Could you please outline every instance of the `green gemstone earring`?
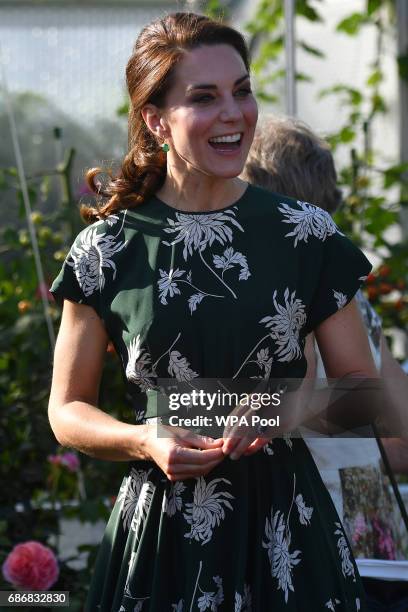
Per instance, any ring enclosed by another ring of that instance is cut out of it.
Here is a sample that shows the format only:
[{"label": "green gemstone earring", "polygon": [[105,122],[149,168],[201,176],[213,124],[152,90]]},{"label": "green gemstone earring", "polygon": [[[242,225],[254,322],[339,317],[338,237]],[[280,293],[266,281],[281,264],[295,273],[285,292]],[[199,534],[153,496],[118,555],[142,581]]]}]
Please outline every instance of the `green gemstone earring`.
[{"label": "green gemstone earring", "polygon": [[169,145],[167,143],[163,143],[161,147],[164,152],[167,153],[170,149]]}]

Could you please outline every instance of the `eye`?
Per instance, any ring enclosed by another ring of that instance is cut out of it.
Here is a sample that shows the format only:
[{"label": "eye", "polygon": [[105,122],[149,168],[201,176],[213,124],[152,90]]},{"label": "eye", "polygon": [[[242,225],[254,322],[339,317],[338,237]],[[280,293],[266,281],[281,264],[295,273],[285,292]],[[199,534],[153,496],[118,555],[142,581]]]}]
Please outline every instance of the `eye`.
[{"label": "eye", "polygon": [[208,94],[203,94],[203,95],[195,97],[192,100],[193,102],[202,103],[210,101],[211,101],[215,98],[212,95]]},{"label": "eye", "polygon": [[[206,102],[214,99],[214,97],[209,94],[206,94],[202,96],[198,96],[197,98],[193,98],[192,102]],[[252,93],[252,89],[251,89],[247,87],[243,87],[236,92],[239,94],[244,94],[244,96],[247,96]]]},{"label": "eye", "polygon": [[252,94],[252,92],[251,88],[245,87],[247,88],[242,88],[237,91],[236,94],[240,96],[238,97],[245,97],[251,94]]}]

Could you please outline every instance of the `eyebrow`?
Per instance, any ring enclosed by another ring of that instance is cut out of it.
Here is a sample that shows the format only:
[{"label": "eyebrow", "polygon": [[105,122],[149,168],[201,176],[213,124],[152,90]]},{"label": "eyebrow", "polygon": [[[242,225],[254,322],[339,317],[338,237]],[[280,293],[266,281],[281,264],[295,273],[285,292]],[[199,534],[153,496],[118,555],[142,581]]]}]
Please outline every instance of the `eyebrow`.
[{"label": "eyebrow", "polygon": [[[199,84],[195,85],[191,85],[186,88],[187,93],[188,93],[197,89],[217,89],[217,86],[213,84]],[[235,87],[245,80],[250,78],[250,74],[246,74],[236,80],[234,84]]]}]

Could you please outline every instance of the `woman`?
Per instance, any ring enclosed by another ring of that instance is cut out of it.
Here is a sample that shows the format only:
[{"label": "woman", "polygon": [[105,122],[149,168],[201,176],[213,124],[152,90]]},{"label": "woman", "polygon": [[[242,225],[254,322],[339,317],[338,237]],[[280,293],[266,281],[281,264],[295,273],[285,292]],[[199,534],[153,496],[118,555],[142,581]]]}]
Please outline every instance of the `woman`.
[{"label": "woman", "polygon": [[[49,410],[50,423],[59,442],[101,459],[131,461],[100,547],[85,611],[242,610],[267,611],[364,610],[363,592],[356,567],[333,505],[303,441],[287,437],[270,442],[233,439],[209,439],[189,431],[175,430],[160,439],[149,421],[157,416],[157,377],[177,380],[303,377],[306,370],[304,351],[305,335],[314,330],[326,367],[334,378],[350,375],[376,376],[365,333],[352,298],[371,268],[365,256],[341,234],[325,212],[310,205],[301,209],[293,199],[281,197],[279,210],[269,193],[238,179],[253,139],[258,109],[250,88],[248,52],[241,34],[205,17],[178,12],[146,26],[138,38],[126,71],[131,104],[129,119],[129,150],[119,175],[103,189],[94,185],[98,169],[89,172],[90,185],[108,200],[98,209],[84,208],[85,219],[95,222],[79,234],[51,291],[64,306],[55,355]],[[106,346],[110,339],[121,357],[123,377],[134,400],[136,425],[118,422],[97,407],[98,389]],[[333,294],[333,288],[343,296],[340,304]]]}]

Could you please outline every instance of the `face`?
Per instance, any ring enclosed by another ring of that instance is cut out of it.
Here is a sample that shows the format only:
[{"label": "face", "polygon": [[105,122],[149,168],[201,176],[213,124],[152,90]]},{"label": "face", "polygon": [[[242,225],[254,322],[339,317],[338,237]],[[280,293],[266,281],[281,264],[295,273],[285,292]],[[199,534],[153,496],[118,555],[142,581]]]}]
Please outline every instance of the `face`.
[{"label": "face", "polygon": [[[226,178],[234,177],[241,173],[253,139],[257,118],[257,104],[251,91],[250,80],[244,63],[238,52],[229,45],[202,46],[188,52],[176,67],[174,84],[166,97],[165,109],[152,108],[144,114],[145,120],[150,128],[170,145],[170,150],[167,154],[169,163],[188,171],[194,170],[209,175]],[[214,143],[214,138],[222,140]]]}]

